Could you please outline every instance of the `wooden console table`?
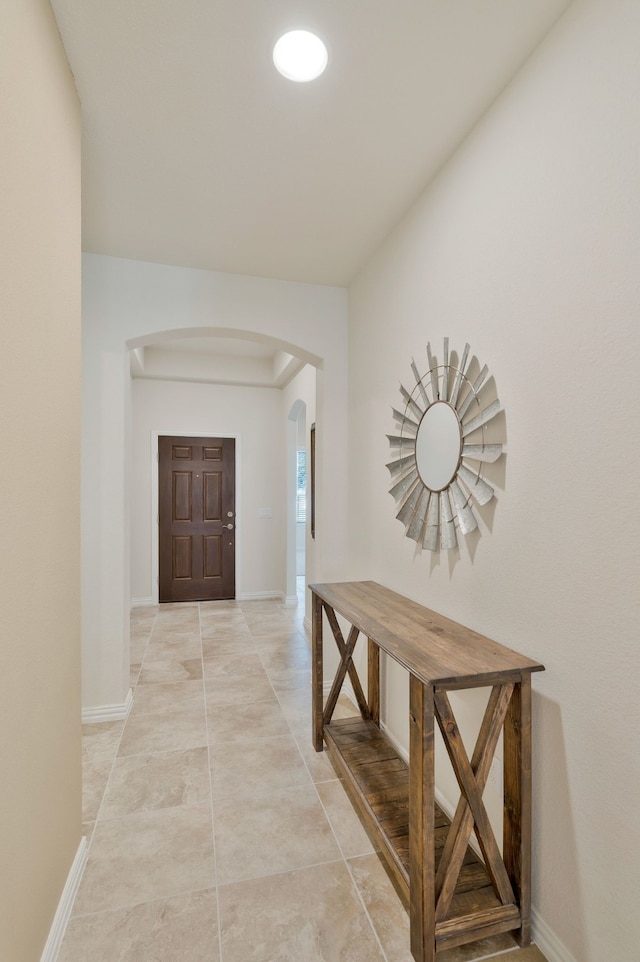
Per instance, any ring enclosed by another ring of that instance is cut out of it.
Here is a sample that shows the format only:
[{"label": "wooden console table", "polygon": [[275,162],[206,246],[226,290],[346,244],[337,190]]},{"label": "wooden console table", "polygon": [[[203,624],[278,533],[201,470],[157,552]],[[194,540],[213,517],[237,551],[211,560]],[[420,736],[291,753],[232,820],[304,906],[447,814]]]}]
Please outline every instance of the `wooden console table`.
[{"label": "wooden console table", "polygon": [[[522,946],[530,943],[531,812],[531,672],[543,670],[543,666],[371,581],[311,585],[313,656],[312,683],[313,744],[320,752],[325,741],[333,764],[380,853],[410,914],[411,951],[417,962],[434,962],[436,951],[511,930]],[[402,665],[410,673],[410,761],[408,766],[380,731],[380,650]],[[492,690],[471,759],[463,745],[447,691],[487,686]],[[434,803],[434,718],[438,723],[461,792],[452,822]],[[501,730],[504,736],[504,802],[502,855],[488,819],[482,797]],[[342,658],[325,705],[323,697],[323,611],[328,621]],[[361,715],[348,719],[332,720],[338,697],[348,673]],[[360,632],[368,638],[368,683],[365,695],[352,658]],[[352,626],[345,641],[336,614],[343,616]],[[482,855],[482,860],[468,846],[474,829]]]}]

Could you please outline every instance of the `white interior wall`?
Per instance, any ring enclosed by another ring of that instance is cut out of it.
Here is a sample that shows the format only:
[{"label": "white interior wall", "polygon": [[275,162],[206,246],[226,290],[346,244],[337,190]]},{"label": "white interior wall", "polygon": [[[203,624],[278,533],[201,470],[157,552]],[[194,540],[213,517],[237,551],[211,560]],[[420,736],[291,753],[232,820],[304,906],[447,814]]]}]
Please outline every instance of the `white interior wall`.
[{"label": "white interior wall", "polygon": [[[305,577],[305,562],[306,528],[307,526],[306,521],[296,521],[296,577]],[[307,415],[306,404],[301,409],[296,422],[297,433],[296,442],[296,451],[305,451],[305,464],[308,457],[309,445],[307,441]],[[308,498],[308,483],[305,483],[305,503]],[[297,481],[297,470],[296,472],[296,483]]]},{"label": "white interior wall", "polygon": [[[310,428],[316,421],[317,370],[311,365],[306,365],[282,391],[283,412],[288,419],[298,404],[303,403],[305,407],[304,441],[307,452],[308,482],[307,493],[307,519],[304,538],[305,577],[307,585],[315,580],[315,573],[318,569],[315,548],[315,539],[311,539],[311,516],[310,501],[311,497],[310,476],[311,467],[310,452]],[[296,446],[299,444],[299,431],[296,423],[289,428],[291,443]],[[307,589],[305,593],[305,617],[310,618],[310,593]],[[290,557],[289,561],[294,563],[294,558]],[[293,551],[293,542],[289,551]]]},{"label": "white interior wall", "polygon": [[[640,925],[636,903],[640,887],[639,764],[634,738],[640,727],[636,680],[640,668],[639,611],[640,528],[635,489],[640,467],[636,418],[640,328],[637,321],[640,286],[640,183],[638,175],[640,60],[640,6],[633,0],[579,0],[572,7],[354,283],[350,291],[350,576],[375,579],[546,664],[546,673],[534,675],[534,900],[537,936],[553,962],[631,962],[639,957]],[[425,370],[427,340],[441,356],[443,335],[460,352],[467,340],[481,364],[487,362],[503,404],[508,455],[496,474],[499,499],[483,513],[481,537],[468,539],[459,552],[417,555],[396,517],[385,464],[390,459],[385,434],[394,432],[390,406],[399,406],[398,382],[412,384],[411,357]],[[406,739],[406,677],[396,671],[387,676],[387,721],[400,739]],[[474,698],[458,697],[467,730],[479,721]],[[454,787],[438,763],[439,783],[450,794]]]},{"label": "white interior wall", "polygon": [[[158,434],[180,435],[203,434],[236,438],[236,460],[237,596],[285,593],[285,524],[286,520],[284,432],[282,423],[280,390],[276,389],[133,379],[132,513],[131,546],[131,596],[136,601],[157,600],[157,591],[152,582],[152,573],[157,570],[157,559],[152,558],[152,527],[158,523],[152,514],[153,486],[158,474],[153,469]],[[260,517],[261,509],[271,510],[271,518]]]},{"label": "white interior wall", "polygon": [[[347,463],[347,294],[343,289],[151,264],[86,253],[83,262],[83,704],[86,710],[109,713],[124,711],[128,689],[128,621],[130,602],[129,555],[129,508],[131,453],[128,441],[129,349],[157,340],[161,333],[198,334],[214,329],[227,336],[274,339],[281,350],[293,353],[318,366],[316,402],[318,428],[319,520],[313,563],[323,580],[337,580],[344,575],[346,559],[346,487],[333,465]],[[331,462],[323,461],[323,438],[331,437]]]}]

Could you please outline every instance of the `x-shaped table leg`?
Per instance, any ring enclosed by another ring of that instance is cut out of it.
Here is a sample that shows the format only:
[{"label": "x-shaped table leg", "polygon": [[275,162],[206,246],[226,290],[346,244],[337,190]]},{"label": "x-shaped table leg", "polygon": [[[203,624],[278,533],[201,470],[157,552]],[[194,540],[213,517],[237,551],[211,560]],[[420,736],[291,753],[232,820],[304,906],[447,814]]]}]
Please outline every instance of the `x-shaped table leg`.
[{"label": "x-shaped table leg", "polygon": [[329,725],[345,678],[348,671],[354,692],[362,717],[368,719],[370,715],[368,704],[361,685],[352,657],[359,634],[359,629],[352,627],[346,644],[335,614],[332,608],[327,605],[323,604],[333,634],[341,657],[341,662],[330,691],[324,711],[323,723]]},{"label": "x-shaped table leg", "polygon": [[436,922],[443,921],[447,916],[474,825],[484,859],[486,868],[498,896],[504,905],[515,903],[516,899],[482,799],[499,735],[503,725],[514,688],[513,684],[493,686],[471,762],[469,762],[447,694],[443,689],[435,689],[434,697],[436,715],[452,765],[461,790],[461,795],[442,855],[436,878],[435,892],[437,901]]}]

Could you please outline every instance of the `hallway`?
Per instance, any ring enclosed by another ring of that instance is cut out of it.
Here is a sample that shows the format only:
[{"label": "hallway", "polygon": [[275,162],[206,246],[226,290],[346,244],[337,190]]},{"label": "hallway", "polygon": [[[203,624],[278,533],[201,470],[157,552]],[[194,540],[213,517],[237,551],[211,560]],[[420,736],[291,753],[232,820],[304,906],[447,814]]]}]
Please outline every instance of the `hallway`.
[{"label": "hallway", "polygon": [[[88,862],[58,962],[327,962],[411,962],[407,917],[326,756],[313,752],[310,736],[310,658],[302,598],[297,608],[285,608],[276,601],[220,602],[141,608],[133,610],[131,640],[133,707],[128,721],[84,726],[84,830],[90,845]],[[466,962],[514,947],[507,935],[441,954],[442,962]],[[513,955],[518,962],[544,962],[534,947]],[[350,715],[354,709],[342,699],[337,711]]]}]

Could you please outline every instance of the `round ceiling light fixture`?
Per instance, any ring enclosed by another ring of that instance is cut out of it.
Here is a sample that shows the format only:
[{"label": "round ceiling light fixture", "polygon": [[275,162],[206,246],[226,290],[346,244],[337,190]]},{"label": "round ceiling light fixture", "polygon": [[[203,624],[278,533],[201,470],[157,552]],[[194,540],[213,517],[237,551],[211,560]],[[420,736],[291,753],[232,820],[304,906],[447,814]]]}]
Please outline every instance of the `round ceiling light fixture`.
[{"label": "round ceiling light fixture", "polygon": [[278,71],[286,78],[296,82],[307,82],[315,79],[322,74],[328,64],[328,51],[322,40],[314,34],[305,30],[295,30],[282,35],[273,48],[273,61]]}]

